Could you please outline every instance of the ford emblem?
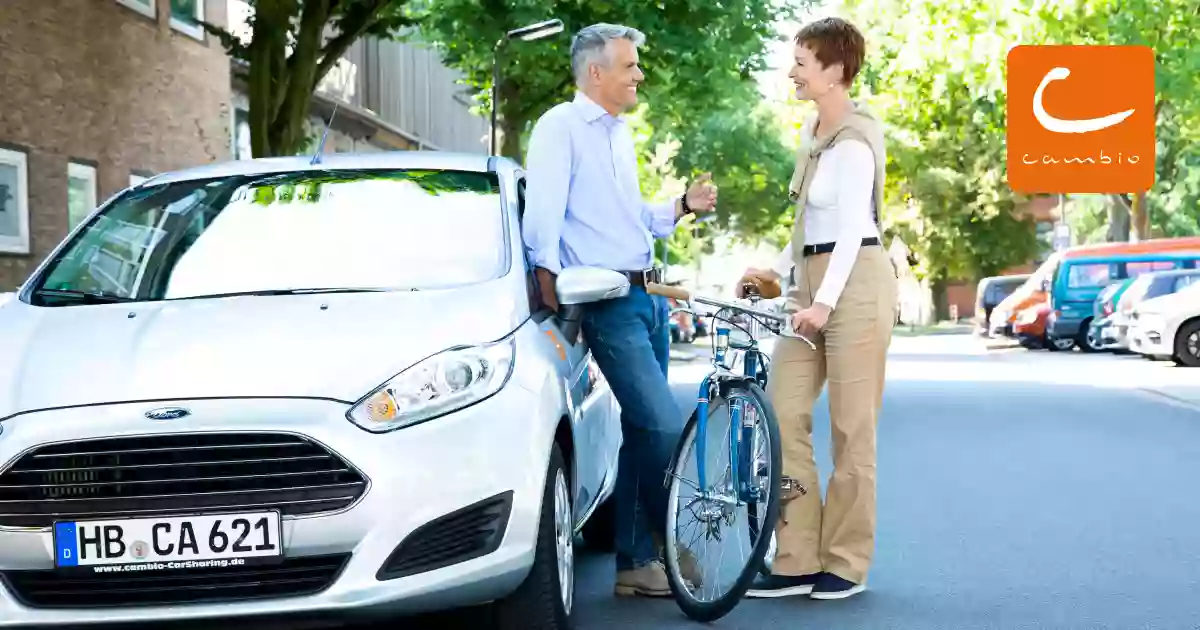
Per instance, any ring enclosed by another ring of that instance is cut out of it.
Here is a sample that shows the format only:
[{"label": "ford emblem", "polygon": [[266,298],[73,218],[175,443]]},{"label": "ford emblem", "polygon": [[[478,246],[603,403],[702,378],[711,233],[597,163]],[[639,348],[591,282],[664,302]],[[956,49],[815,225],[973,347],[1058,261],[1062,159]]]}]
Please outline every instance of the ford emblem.
[{"label": "ford emblem", "polygon": [[151,410],[145,413],[146,417],[153,420],[173,420],[185,417],[191,415],[190,411],[186,409],[178,407],[166,407]]}]

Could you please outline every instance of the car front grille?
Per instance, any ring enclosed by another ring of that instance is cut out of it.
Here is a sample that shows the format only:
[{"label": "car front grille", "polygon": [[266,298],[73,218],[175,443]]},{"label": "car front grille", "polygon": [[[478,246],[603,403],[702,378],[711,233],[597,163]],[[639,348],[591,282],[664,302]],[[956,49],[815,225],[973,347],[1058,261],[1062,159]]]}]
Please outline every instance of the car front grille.
[{"label": "car front grille", "polygon": [[377,574],[377,579],[386,580],[413,575],[449,566],[483,556],[496,550],[503,540],[512,506],[513,493],[509,491],[482,501],[436,519],[418,528],[402,541],[385,562]]},{"label": "car front grille", "polygon": [[350,554],[335,555],[288,558],[276,565],[252,565],[160,571],[60,574],[52,570],[36,571],[5,571],[1,574],[9,589],[20,602],[32,608],[92,608],[199,603],[215,603],[254,599],[308,595],[319,592],[329,587],[338,576]]},{"label": "car front grille", "polygon": [[352,504],[366,490],[366,479],[336,455],[316,443],[292,434],[262,433],[194,433],[96,439],[52,444],[27,452],[0,476],[0,526],[49,527],[56,521],[151,517],[183,512],[278,509],[283,515],[305,515],[337,510]]}]

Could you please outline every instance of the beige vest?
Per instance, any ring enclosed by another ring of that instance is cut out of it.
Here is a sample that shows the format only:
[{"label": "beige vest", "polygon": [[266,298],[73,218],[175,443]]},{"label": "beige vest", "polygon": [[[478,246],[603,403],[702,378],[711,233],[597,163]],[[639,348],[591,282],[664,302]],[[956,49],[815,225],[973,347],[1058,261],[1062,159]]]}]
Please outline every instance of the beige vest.
[{"label": "beige vest", "polygon": [[875,174],[872,193],[875,221],[879,224],[883,201],[883,191],[886,163],[883,134],[879,123],[863,110],[859,110],[845,118],[839,127],[824,137],[810,140],[811,131],[816,122],[815,115],[805,122],[801,145],[797,153],[796,165],[789,187],[790,198],[796,203],[795,216],[791,240],[794,267],[803,263],[803,250],[805,242],[804,214],[810,185],[822,154],[837,143],[849,139],[859,140],[871,147],[875,157]]}]

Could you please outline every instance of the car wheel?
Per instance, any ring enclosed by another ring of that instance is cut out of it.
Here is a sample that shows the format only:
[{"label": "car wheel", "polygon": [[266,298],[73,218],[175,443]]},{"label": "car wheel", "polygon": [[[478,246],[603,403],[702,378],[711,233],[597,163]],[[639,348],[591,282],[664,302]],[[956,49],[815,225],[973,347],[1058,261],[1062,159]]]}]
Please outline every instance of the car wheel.
[{"label": "car wheel", "polygon": [[1200,320],[1193,320],[1182,325],[1176,335],[1174,346],[1175,358],[1179,364],[1190,367],[1200,367]]},{"label": "car wheel", "polygon": [[611,497],[597,507],[585,524],[582,530],[583,537],[589,549],[604,553],[611,553],[615,551],[615,502]]},{"label": "car wheel", "polygon": [[1099,331],[1092,328],[1091,324],[1091,320],[1085,320],[1082,325],[1079,337],[1076,342],[1079,347],[1083,352],[1092,353],[1100,352],[1104,350]]},{"label": "car wheel", "polygon": [[556,443],[552,448],[542,503],[534,561],[528,576],[513,594],[494,607],[496,626],[501,630],[566,630],[572,627],[572,612],[575,587],[574,528],[572,502],[564,459]]}]

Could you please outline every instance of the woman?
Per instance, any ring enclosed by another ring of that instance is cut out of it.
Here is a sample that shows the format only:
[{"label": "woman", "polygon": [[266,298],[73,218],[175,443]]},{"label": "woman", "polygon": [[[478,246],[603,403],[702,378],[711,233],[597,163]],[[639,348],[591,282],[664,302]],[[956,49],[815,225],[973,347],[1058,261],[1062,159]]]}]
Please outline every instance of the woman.
[{"label": "woman", "polygon": [[[791,191],[797,210],[792,240],[772,270],[749,269],[739,286],[749,282],[768,290],[784,276],[791,280],[786,299],[795,331],[815,341],[816,351],[797,339],[780,338],[774,352],[768,393],[779,417],[784,458],[781,519],[777,531],[778,550],[770,574],[753,585],[749,596],[770,597],[804,594],[816,599],[840,599],[862,592],[873,552],[875,523],[876,420],[882,399],[886,355],[896,317],[897,283],[895,268],[881,245],[877,219],[882,198],[885,159],[881,124],[849,98],[849,90],[862,65],[865,45],[863,35],[847,21],[830,17],[807,25],[795,36],[795,64],[789,75],[795,83],[797,98],[815,102],[817,113],[805,121]],[[834,467],[826,503],[822,506],[812,441],[813,406],[828,379]]]}]

